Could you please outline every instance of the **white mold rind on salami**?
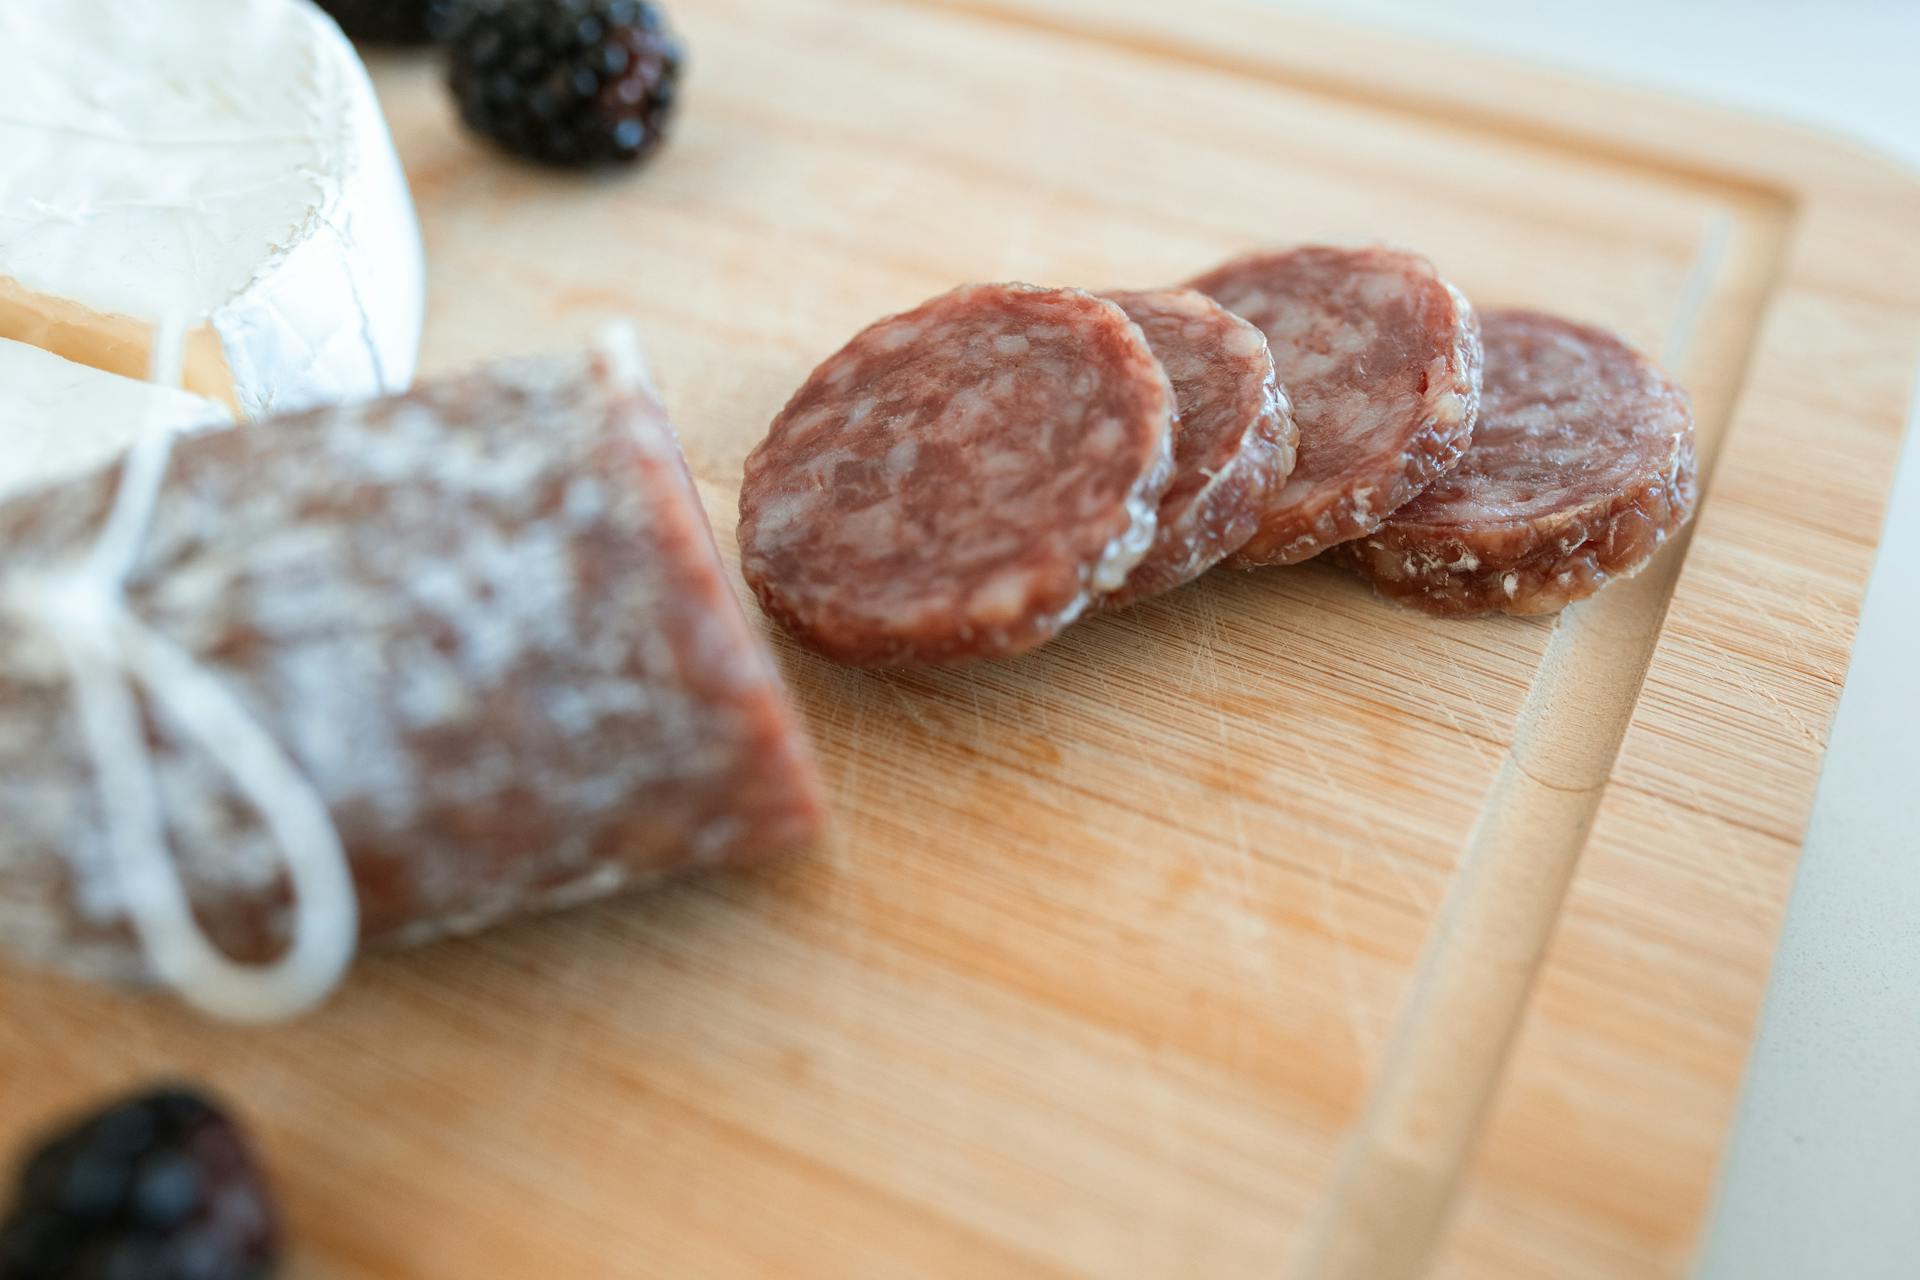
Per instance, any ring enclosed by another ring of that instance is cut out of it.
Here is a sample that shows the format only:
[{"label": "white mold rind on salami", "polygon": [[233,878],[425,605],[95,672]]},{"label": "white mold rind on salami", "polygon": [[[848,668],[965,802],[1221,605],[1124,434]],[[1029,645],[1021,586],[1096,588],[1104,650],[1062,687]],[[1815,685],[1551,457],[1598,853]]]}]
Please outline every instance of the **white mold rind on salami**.
[{"label": "white mold rind on salami", "polygon": [[[824,821],[816,774],[770,658],[735,598],[671,428],[654,400],[614,376],[599,356],[510,362],[392,399],[194,436],[177,444],[125,596],[134,616],[187,652],[282,748],[325,805],[347,855],[367,942],[412,942],[645,882],[674,870],[778,854],[810,842]],[[108,865],[94,778],[60,651],[30,618],[0,608],[0,941],[93,974],[141,977],[116,886],[75,871]],[[237,960],[265,960],[285,945],[288,913],[280,851],[224,772],[171,725],[163,702],[149,699],[150,749],[178,872],[207,933]],[[88,550],[113,504],[120,467],[0,504],[1,576],[60,568]]]},{"label": "white mold rind on salami", "polygon": [[1190,582],[1243,546],[1256,531],[1265,502],[1283,484],[1294,466],[1297,434],[1287,397],[1276,379],[1272,354],[1262,332],[1194,290],[1112,291],[1102,295],[1120,305],[1139,326],[1168,375],[1175,394],[1174,480],[1160,500],[1153,546],[1120,588],[1100,601],[1102,607],[1115,608]]},{"label": "white mold rind on salami", "polygon": [[1099,597],[1120,587],[1154,542],[1158,501],[1172,479],[1173,389],[1140,330],[1117,305],[1082,291],[974,284],[872,325],[818,367],[787,404],[746,462],[738,528],[744,573],[768,613],[805,644],[838,661],[876,666],[1012,656],[1051,639]]},{"label": "white mold rind on salami", "polygon": [[1395,249],[1309,246],[1236,259],[1189,283],[1266,333],[1299,430],[1298,463],[1286,483],[1264,508],[1259,530],[1227,563],[1239,568],[1299,563],[1332,546],[1368,533],[1457,462],[1471,438],[1479,406],[1482,347],[1469,302],[1422,257]]},{"label": "white mold rind on salami", "polygon": [[1689,519],[1696,502],[1694,428],[1687,395],[1645,357],[1608,332],[1536,312],[1494,311],[1483,317],[1487,367],[1483,413],[1473,444],[1458,467],[1369,536],[1340,548],[1338,559],[1371,581],[1383,595],[1436,614],[1463,616],[1498,612],[1524,615],[1554,612],[1642,569],[1666,539]]}]

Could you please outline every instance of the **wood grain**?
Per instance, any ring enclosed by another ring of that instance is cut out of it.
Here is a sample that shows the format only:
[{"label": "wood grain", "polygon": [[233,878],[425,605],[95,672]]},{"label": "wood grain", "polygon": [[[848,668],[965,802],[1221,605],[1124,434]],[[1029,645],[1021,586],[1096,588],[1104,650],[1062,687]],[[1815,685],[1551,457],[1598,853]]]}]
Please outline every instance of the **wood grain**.
[{"label": "wood grain", "polygon": [[1920,185],[1823,137],[1218,0],[678,0],[695,63],[681,136],[651,171],[628,179],[560,178],[503,161],[461,136],[430,62],[394,56],[374,66],[429,239],[428,372],[585,336],[609,314],[636,317],[728,552],[740,460],[811,365],[869,320],[965,280],[1015,278],[1106,287],[1177,280],[1239,250],[1307,238],[1384,239],[1420,247],[1482,305],[1538,305],[1611,326],[1667,358],[1697,398],[1710,485],[1694,534],[1640,578],[1554,620],[1440,621],[1393,608],[1326,568],[1224,576],[1086,625],[1025,660],[956,672],[864,673],[834,668],[772,636],[819,743],[839,814],[834,847],[811,861],[700,882],[362,966],[331,1007],[267,1033],[206,1025],[178,1009],[26,973],[0,976],[0,1145],[112,1087],[172,1072],[213,1080],[257,1121],[283,1183],[305,1276],[1269,1276],[1615,1277],[1681,1274],[1708,1198],[1874,546],[1920,340]]}]

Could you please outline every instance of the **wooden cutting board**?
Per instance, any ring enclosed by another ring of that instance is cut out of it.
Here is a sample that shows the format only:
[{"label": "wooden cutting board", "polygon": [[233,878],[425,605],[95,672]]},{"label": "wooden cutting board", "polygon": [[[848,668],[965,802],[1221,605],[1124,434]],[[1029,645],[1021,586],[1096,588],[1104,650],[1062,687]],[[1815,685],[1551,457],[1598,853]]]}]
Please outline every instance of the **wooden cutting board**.
[{"label": "wooden cutting board", "polygon": [[1615,327],[1666,359],[1696,395],[1708,493],[1695,529],[1641,577],[1553,620],[1444,622],[1392,608],[1325,567],[1225,576],[1084,626],[1025,660],[959,671],[870,673],[832,667],[772,637],[820,747],[839,817],[831,850],[760,874],[719,876],[416,953],[368,959],[330,1007],[294,1027],[213,1027],[172,1006],[15,971],[0,979],[0,1145],[10,1150],[59,1113],[156,1074],[210,1080],[258,1124],[290,1209],[299,1277],[1010,1276],[1606,1277],[1681,1274],[1704,1215],[1869,568],[1920,343],[1920,184],[1832,139],[1450,50],[1208,0],[677,0],[695,62],[678,141],[649,172],[610,180],[556,176],[504,161],[461,135],[430,60],[383,55],[375,71],[418,197],[432,268],[426,370],[578,339],[611,314],[636,316],[729,555],[740,460],[805,371],[867,321],[966,280],[1156,285],[1246,249],[1309,238],[1384,239],[1421,248],[1482,305],[1536,305]]}]

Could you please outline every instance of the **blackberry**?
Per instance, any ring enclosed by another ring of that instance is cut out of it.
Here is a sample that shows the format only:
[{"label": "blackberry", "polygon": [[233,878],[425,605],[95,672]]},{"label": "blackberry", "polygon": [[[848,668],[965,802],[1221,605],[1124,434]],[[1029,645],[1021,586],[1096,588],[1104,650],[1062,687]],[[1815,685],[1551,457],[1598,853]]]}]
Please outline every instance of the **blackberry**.
[{"label": "blackberry", "polygon": [[167,1088],[121,1101],[47,1142],[24,1165],[14,1207],[0,1227],[0,1280],[257,1280],[271,1273],[277,1252],[278,1220],[256,1162],[239,1129],[210,1103],[188,1090]]},{"label": "blackberry", "polygon": [[390,44],[422,44],[432,39],[441,23],[445,22],[457,0],[317,0],[320,7],[334,17],[346,34],[357,41]]},{"label": "blackberry", "polygon": [[657,6],[642,0],[466,0],[447,26],[452,88],[467,126],[516,154],[555,165],[585,166],[637,162],[651,155],[663,141],[675,109],[684,53]]}]

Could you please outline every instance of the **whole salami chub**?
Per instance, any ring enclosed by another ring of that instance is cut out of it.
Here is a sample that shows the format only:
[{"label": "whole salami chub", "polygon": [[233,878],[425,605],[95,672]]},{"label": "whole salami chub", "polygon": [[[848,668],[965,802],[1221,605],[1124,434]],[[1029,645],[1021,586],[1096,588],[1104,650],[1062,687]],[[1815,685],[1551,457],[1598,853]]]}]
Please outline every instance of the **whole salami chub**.
[{"label": "whole salami chub", "polygon": [[1167,373],[1175,394],[1174,479],[1159,501],[1155,542],[1121,587],[1100,603],[1113,608],[1181,586],[1241,548],[1258,529],[1262,508],[1294,468],[1297,434],[1287,397],[1276,380],[1273,357],[1263,333],[1196,290],[1106,292],[1138,324]]},{"label": "whole salami chub", "polygon": [[1431,612],[1449,615],[1550,613],[1644,567],[1661,544],[1690,517],[1696,498],[1693,418],[1686,394],[1647,358],[1602,330],[1532,311],[1494,311],[1483,317],[1486,364],[1484,406],[1472,447],[1454,470],[1366,538],[1341,548],[1340,559],[1369,579],[1382,594]]},{"label": "whole salami chub", "polygon": [[1237,567],[1293,564],[1371,531],[1394,510],[1416,496],[1459,459],[1473,433],[1480,392],[1481,346],[1472,307],[1423,257],[1392,249],[1309,247],[1236,259],[1189,283],[1266,333],[1299,430],[1298,463],[1285,484],[1265,503],[1257,532],[1228,563]]},{"label": "whole salami chub", "polygon": [[1173,391],[1139,328],[1118,305],[1082,291],[976,284],[870,326],[817,368],[782,411],[746,462],[738,530],[744,574],[767,610],[805,644],[839,661],[866,664],[942,663],[1020,653],[1051,638],[1098,598],[1120,587],[1153,543],[1157,504],[1170,481]]},{"label": "whole salami chub", "polygon": [[[676,870],[773,855],[808,843],[823,826],[823,800],[805,742],[768,654],[739,607],[671,428],[657,403],[599,353],[513,361],[386,400],[198,435],[174,444],[124,584],[124,609],[239,706],[245,721],[279,749],[324,810],[350,874],[361,937],[404,943],[479,927],[508,914],[596,897]],[[145,967],[126,927],[132,903],[95,790],[104,764],[79,712],[76,685],[33,583],[68,572],[123,508],[125,465],[1,504],[0,725],[0,940],[94,972],[136,977]],[[168,856],[202,929],[225,954],[256,964],[288,945],[286,860],[258,805],[173,712],[194,700],[145,679],[131,683],[150,725],[145,752],[169,828]]]}]

